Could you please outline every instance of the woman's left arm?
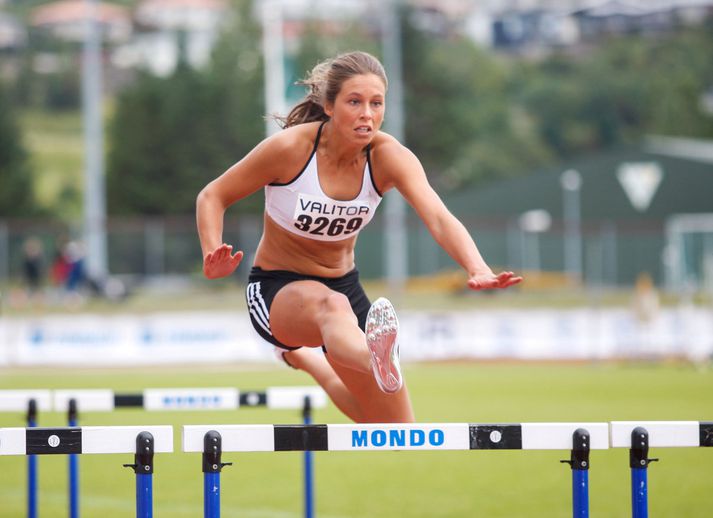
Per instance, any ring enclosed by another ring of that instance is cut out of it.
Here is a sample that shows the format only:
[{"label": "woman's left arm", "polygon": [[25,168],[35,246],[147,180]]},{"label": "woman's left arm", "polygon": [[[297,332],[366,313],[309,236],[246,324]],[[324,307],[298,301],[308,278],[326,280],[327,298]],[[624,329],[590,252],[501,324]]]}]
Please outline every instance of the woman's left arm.
[{"label": "woman's left arm", "polygon": [[381,153],[381,165],[384,169],[386,183],[385,190],[395,187],[415,210],[436,241],[468,274],[468,287],[474,290],[501,288],[506,288],[522,281],[522,277],[515,276],[513,272],[507,271],[495,274],[487,264],[480,253],[473,239],[465,227],[448,209],[429,183],[422,165],[416,156],[406,148],[396,142],[388,143],[389,153]]}]

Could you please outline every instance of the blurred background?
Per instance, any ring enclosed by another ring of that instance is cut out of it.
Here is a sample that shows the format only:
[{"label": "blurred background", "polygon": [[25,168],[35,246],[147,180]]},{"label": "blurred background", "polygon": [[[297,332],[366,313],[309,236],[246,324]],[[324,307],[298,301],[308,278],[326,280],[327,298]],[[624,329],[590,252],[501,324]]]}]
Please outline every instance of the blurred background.
[{"label": "blurred background", "polygon": [[[36,320],[43,314],[151,313],[162,309],[242,312],[241,286],[261,232],[262,193],[258,193],[230,208],[224,238],[248,255],[232,280],[204,282],[193,214],[196,193],[276,128],[266,115],[284,112],[305,93],[296,83],[320,60],[351,49],[363,49],[382,57],[391,79],[386,126],[420,157],[436,190],[470,230],[490,265],[523,273],[527,282],[505,294],[466,294],[463,276],[397,194],[390,194],[376,221],[360,235],[356,262],[372,294],[389,293],[405,310],[449,309],[450,321],[427,318],[428,329],[415,332],[414,341],[425,335],[445,344],[437,356],[540,357],[675,356],[705,361],[713,351],[713,23],[713,2],[701,0],[613,1],[531,1],[184,0],[64,1],[1,0],[0,21],[0,279],[5,338],[0,349],[0,365],[49,360],[38,348],[76,351],[130,341],[139,348],[162,333],[137,322],[134,338],[119,337],[98,319]],[[485,320],[473,339],[473,319],[452,312],[471,308],[521,310],[506,330]],[[202,336],[207,347],[216,337],[198,324],[177,337],[180,346]],[[593,334],[588,310],[595,310],[598,324]],[[534,309],[555,308],[530,318]]]}]

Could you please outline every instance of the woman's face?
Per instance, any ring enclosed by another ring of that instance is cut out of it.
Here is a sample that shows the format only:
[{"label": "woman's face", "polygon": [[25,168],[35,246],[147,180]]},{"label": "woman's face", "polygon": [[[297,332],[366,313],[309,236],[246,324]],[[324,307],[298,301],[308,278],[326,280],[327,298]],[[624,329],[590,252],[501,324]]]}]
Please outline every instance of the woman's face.
[{"label": "woman's face", "polygon": [[331,117],[335,130],[349,139],[365,145],[369,143],[380,128],[383,122],[385,106],[385,85],[379,77],[373,74],[355,75],[344,82],[334,102],[328,103],[324,111]]}]

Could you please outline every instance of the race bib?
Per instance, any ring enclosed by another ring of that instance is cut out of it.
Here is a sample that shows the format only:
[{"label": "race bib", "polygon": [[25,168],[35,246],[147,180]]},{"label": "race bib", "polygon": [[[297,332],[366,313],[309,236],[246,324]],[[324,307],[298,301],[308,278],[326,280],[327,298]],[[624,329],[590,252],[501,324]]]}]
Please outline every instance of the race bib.
[{"label": "race bib", "polygon": [[356,232],[367,222],[371,219],[372,210],[367,202],[358,200],[344,201],[333,200],[322,197],[303,194],[299,193],[293,218],[293,224],[296,229],[310,237],[319,239],[340,238],[345,238]]}]

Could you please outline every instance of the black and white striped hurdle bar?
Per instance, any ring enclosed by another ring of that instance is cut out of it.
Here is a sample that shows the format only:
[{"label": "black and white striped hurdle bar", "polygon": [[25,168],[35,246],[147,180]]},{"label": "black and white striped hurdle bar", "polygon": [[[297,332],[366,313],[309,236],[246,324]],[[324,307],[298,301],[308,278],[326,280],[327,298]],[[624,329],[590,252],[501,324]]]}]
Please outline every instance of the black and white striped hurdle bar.
[{"label": "black and white striped hurdle bar", "polygon": [[571,450],[573,446],[573,433],[582,428],[590,434],[590,449],[607,449],[609,445],[609,423],[591,423],[545,423],[489,424],[448,423],[438,424],[376,424],[268,425],[183,425],[183,452],[204,452],[204,436],[210,431],[217,431],[222,437],[222,452],[303,451],[421,450]]},{"label": "black and white striped hurdle bar", "polygon": [[35,428],[0,428],[0,455],[34,455],[57,454],[98,454],[135,453],[137,449],[137,437],[143,432],[148,432],[153,436],[155,453],[173,453],[173,426],[164,425],[157,426],[107,426],[85,427]]},{"label": "black and white striped hurdle bar", "polygon": [[53,407],[52,391],[48,390],[0,390],[0,412],[22,412],[27,411],[30,400],[34,400],[37,406],[37,411],[51,411]]},{"label": "black and white striped hurdle bar", "polygon": [[305,398],[309,398],[311,408],[324,408],[327,404],[327,394],[318,386],[302,386],[288,387],[269,387],[264,391],[243,391],[233,388],[175,388],[147,389],[139,393],[119,393],[106,389],[49,390],[7,391],[0,391],[0,411],[25,411],[31,399],[37,402],[39,411],[67,411],[70,400],[74,400],[79,411],[110,411],[122,407],[137,407],[152,411],[161,410],[228,410],[243,407],[265,406],[272,409],[299,409],[304,407]]},{"label": "black and white striped hurdle bar", "polygon": [[610,423],[610,447],[615,448],[632,448],[632,432],[637,428],[643,428],[648,434],[648,447],[713,447],[713,422],[689,421],[615,421]]}]

